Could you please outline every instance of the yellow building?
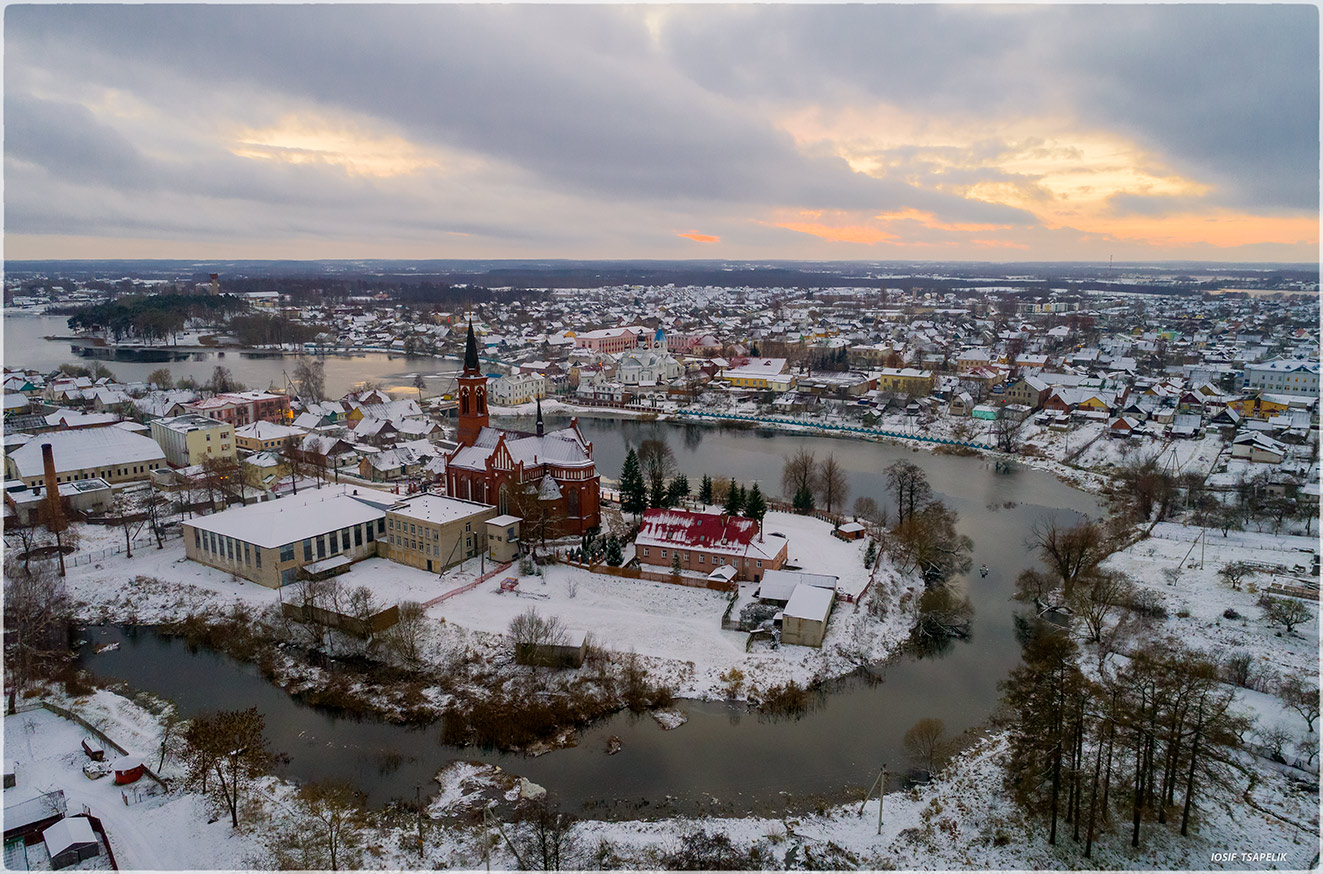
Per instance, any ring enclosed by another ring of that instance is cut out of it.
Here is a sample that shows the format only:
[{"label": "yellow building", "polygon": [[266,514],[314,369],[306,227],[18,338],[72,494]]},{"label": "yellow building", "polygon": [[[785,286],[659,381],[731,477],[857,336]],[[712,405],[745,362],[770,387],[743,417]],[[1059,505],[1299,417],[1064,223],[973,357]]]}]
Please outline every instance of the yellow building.
[{"label": "yellow building", "polygon": [[873,374],[877,381],[876,390],[914,396],[925,396],[931,393],[934,385],[934,376],[931,371],[912,368],[883,368]]},{"label": "yellow building", "polygon": [[234,435],[237,449],[247,452],[259,452],[268,451],[279,452],[284,449],[291,439],[302,437],[305,432],[299,429],[277,423],[258,421],[235,430]]},{"label": "yellow building", "polygon": [[168,462],[175,467],[187,467],[198,464],[209,458],[234,458],[236,454],[234,426],[230,423],[195,414],[186,414],[176,417],[155,419],[151,421],[151,437],[160,445]]},{"label": "yellow building", "polygon": [[788,364],[786,359],[768,358],[750,359],[748,363],[741,366],[724,370],[720,377],[734,387],[780,391],[787,391],[795,385],[795,377],[788,372]]},{"label": "yellow building", "polygon": [[486,549],[487,521],[498,515],[497,508],[475,502],[423,493],[387,508],[385,537],[379,545],[379,554],[392,560],[421,569],[438,573],[477,555]]}]

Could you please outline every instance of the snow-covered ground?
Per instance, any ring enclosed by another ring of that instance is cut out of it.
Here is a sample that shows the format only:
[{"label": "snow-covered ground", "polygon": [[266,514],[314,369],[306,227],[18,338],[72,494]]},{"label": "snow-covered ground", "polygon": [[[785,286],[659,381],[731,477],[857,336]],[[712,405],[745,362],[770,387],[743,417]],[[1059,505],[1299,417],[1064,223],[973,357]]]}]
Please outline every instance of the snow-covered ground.
[{"label": "snow-covered ground", "polygon": [[[42,709],[35,709],[5,717],[4,729],[6,761],[16,763],[17,787],[6,791],[6,806],[15,790],[64,791],[70,814],[86,808],[103,823],[119,868],[126,870],[236,869],[246,867],[245,861],[260,845],[254,833],[232,830],[227,817],[217,820],[203,797],[190,793],[163,794],[147,777],[128,788],[116,786],[110,776],[92,781],[80,769],[87,759],[79,744],[88,733],[79,725]],[[124,724],[117,720],[107,722],[104,730],[122,746],[136,752],[120,731]],[[143,757],[152,765],[150,754]],[[116,754],[108,749],[108,759]]]},{"label": "snow-covered ground", "polygon": [[[788,646],[773,650],[764,642],[745,653],[747,634],[720,628],[727,596],[710,590],[602,575],[562,565],[549,565],[542,575],[521,577],[515,567],[466,592],[429,607],[426,615],[448,629],[474,632],[494,648],[514,617],[531,607],[560,618],[569,629],[590,632],[595,645],[620,653],[637,652],[654,675],[684,697],[725,697],[720,675],[735,666],[746,674],[749,690],[794,680],[802,684],[846,673],[860,665],[884,659],[906,640],[913,613],[896,605],[915,581],[905,580],[883,558],[877,574],[893,605],[883,620],[875,618],[861,605],[838,602],[822,649]],[[68,584],[84,621],[165,622],[243,602],[257,609],[274,604],[285,595],[186,559],[182,540],[174,539],[164,549],[138,548],[131,561],[120,554],[69,569]],[[810,572],[839,576],[841,592],[855,597],[869,583],[870,571],[862,566],[866,542],[844,542],[832,536],[830,523],[784,513],[768,513],[764,526],[788,536],[790,563]],[[440,575],[375,557],[356,564],[339,580],[348,587],[368,586],[381,603],[428,602],[477,578],[493,565],[475,558]],[[502,579],[517,577],[517,591],[500,593]]]},{"label": "snow-covered ground", "polygon": [[[1309,550],[1318,546],[1317,538],[1232,531],[1225,538],[1219,532],[1171,523],[1158,523],[1150,537],[1109,558],[1105,566],[1125,573],[1139,586],[1161,595],[1169,617],[1149,632],[1179,640],[1188,648],[1204,651],[1219,661],[1233,654],[1248,654],[1253,676],[1264,679],[1266,688],[1272,690],[1277,679],[1293,673],[1316,685],[1319,679],[1319,638],[1318,601],[1298,598],[1314,615],[1290,633],[1268,621],[1257,602],[1272,581],[1296,586],[1311,579],[1308,573],[1275,574],[1263,572],[1247,578],[1239,591],[1220,581],[1218,571],[1227,564],[1245,562],[1276,566],[1309,568]],[[1292,738],[1286,749],[1287,756],[1312,734],[1303,716],[1285,706],[1278,696],[1248,689],[1236,689],[1239,704],[1256,721],[1248,740],[1262,743],[1265,734],[1278,727]],[[1169,583],[1164,570],[1180,569],[1179,576]],[[1224,615],[1229,609],[1238,615],[1232,619]]]}]

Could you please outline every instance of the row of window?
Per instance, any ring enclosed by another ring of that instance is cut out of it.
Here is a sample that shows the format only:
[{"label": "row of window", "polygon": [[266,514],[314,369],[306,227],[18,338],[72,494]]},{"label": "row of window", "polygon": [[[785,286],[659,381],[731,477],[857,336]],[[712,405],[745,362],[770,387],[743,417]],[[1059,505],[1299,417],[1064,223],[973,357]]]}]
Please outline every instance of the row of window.
[{"label": "row of window", "polygon": [[[363,523],[311,538],[307,538],[302,541],[303,562],[310,562],[347,552],[353,548],[360,548],[375,541],[377,536],[385,533],[385,523],[382,518],[372,522]],[[281,547],[281,561],[290,561],[294,559],[295,544],[291,543]]]},{"label": "row of window", "polygon": [[115,476],[135,475],[157,469],[159,465],[154,462],[148,465],[127,466],[113,469],[104,469],[100,471],[81,472],[77,474],[71,474],[67,476],[57,476],[57,483],[71,482],[96,478],[107,478]]},{"label": "row of window", "polygon": [[194,528],[195,546],[198,550],[208,552],[216,559],[247,565],[253,565],[257,568],[262,568],[262,551],[260,547],[252,547],[249,543],[211,532],[206,532]]},{"label": "row of window", "polygon": [[[725,564],[724,558],[720,556],[712,556],[712,566],[720,566]],[[704,566],[707,562],[707,555],[699,551],[697,563]],[[668,557],[668,549],[660,549],[660,556],[663,560]],[[688,560],[689,556],[679,550],[675,550],[682,560]],[[650,556],[650,548],[643,546],[642,551],[645,558]],[[761,569],[763,565],[761,560],[756,560],[756,566]],[[738,560],[734,558],[731,562],[732,565],[738,564]]]}]

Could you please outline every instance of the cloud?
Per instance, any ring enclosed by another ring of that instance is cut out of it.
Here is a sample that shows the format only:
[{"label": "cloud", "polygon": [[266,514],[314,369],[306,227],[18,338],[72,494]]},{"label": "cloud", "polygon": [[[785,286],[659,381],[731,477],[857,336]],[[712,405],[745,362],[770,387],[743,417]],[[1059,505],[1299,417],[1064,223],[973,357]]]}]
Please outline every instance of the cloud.
[{"label": "cloud", "polygon": [[[120,234],[126,239],[230,239],[244,246],[284,238],[305,251],[323,239],[364,247],[483,251],[486,256],[680,257],[700,240],[722,257],[818,257],[849,237],[873,246],[998,247],[1029,244],[1042,258],[1056,257],[1051,229],[1103,233],[1095,217],[1162,223],[1204,208],[1228,217],[1318,218],[1318,12],[1311,7],[660,6],[414,5],[198,5],[11,6],[5,10],[6,229],[9,236]],[[1285,238],[1282,222],[1250,238]],[[657,234],[657,226],[705,231]]]}]

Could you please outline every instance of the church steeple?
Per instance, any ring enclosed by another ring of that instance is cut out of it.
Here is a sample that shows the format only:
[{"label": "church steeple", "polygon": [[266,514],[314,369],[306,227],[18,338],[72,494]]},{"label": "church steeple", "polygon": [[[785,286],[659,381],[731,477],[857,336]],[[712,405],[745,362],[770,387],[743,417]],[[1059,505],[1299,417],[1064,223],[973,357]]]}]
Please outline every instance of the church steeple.
[{"label": "church steeple", "polygon": [[478,375],[480,371],[480,365],[477,350],[475,333],[470,319],[468,326],[463,372],[465,376],[469,376]]},{"label": "church steeple", "polygon": [[470,320],[468,330],[463,372],[457,379],[458,397],[458,416],[457,439],[461,445],[472,446],[481,430],[489,424],[487,404],[487,377],[481,373],[474,330]]},{"label": "church steeple", "polygon": [[544,435],[544,425],[540,397],[536,399],[536,435],[540,437]]}]

